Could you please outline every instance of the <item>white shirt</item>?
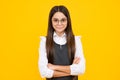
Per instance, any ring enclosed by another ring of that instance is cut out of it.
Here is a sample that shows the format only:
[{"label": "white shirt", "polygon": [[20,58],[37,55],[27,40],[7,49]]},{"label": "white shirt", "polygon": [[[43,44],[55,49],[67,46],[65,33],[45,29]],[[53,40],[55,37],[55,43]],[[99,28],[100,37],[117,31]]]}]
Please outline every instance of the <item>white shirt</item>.
[{"label": "white shirt", "polygon": [[[47,56],[46,49],[45,45],[46,47],[46,37],[44,36],[39,37],[41,38],[39,52],[39,59],[38,64],[40,73],[42,77],[51,78],[53,77],[54,70],[52,70],[47,67],[48,61]],[[78,64],[74,64],[70,65],[71,74],[70,72],[71,75],[76,75],[83,74],[85,71],[85,59],[83,53],[82,45],[81,41],[81,37],[79,36],[75,36],[75,42],[76,50],[75,57],[80,57],[80,62]],[[66,43],[66,34],[64,33],[60,38],[54,31],[53,39],[55,42],[56,43],[62,45]]]}]

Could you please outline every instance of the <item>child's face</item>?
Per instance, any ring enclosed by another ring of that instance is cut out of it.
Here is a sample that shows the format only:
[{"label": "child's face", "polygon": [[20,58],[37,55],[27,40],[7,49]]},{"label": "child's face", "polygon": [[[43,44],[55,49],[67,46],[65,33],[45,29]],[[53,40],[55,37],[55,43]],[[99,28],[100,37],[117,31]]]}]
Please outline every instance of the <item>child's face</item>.
[{"label": "child's face", "polygon": [[65,28],[66,30],[67,24],[67,17],[61,12],[57,12],[53,15],[52,19],[52,23],[53,27],[54,28],[56,32],[60,33],[64,32]]}]

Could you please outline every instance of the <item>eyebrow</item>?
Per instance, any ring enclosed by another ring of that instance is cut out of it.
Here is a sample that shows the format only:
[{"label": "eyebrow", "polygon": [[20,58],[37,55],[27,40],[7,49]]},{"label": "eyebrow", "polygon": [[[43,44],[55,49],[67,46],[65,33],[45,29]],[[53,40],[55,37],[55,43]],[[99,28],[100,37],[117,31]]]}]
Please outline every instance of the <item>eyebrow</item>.
[{"label": "eyebrow", "polygon": [[[63,19],[68,19],[64,17],[65,18],[60,18]],[[60,19],[58,18],[52,18],[55,19]]]}]

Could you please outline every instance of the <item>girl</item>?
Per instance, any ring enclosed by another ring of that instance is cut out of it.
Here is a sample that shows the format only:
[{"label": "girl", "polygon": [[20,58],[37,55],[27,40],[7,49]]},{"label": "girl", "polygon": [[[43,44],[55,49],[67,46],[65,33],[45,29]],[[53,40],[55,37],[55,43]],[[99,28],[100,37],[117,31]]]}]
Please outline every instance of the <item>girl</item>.
[{"label": "girl", "polygon": [[85,61],[83,53],[82,46],[80,39],[80,36],[74,36],[72,29],[71,20],[68,9],[64,6],[54,6],[51,10],[49,14],[48,27],[47,36],[42,36],[41,39],[39,51],[39,69],[42,77],[44,77],[48,80],[78,80],[78,76],[79,74],[83,74],[85,71]]}]

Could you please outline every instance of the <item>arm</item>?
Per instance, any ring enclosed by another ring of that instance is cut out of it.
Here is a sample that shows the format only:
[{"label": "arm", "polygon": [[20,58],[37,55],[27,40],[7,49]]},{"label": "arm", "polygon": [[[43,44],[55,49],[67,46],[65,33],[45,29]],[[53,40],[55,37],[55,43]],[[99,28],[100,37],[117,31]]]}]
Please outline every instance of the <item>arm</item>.
[{"label": "arm", "polygon": [[56,71],[63,72],[67,74],[70,74],[70,66],[68,65],[69,66],[58,65],[54,65],[50,63],[48,64],[48,68],[53,70]]},{"label": "arm", "polygon": [[[64,66],[58,65],[54,65],[50,63],[48,64],[48,68],[54,70],[53,77],[58,77],[65,76],[69,76],[70,74],[70,66]],[[76,57],[73,62],[73,64],[78,64],[80,60],[81,59]]]},{"label": "arm", "polygon": [[[71,73],[70,66],[71,65],[66,66],[60,65],[54,65],[50,63],[48,64],[48,68],[53,70],[63,72],[69,74]],[[73,62],[73,64],[78,64],[80,62],[80,58],[76,57]]]},{"label": "arm", "polygon": [[81,41],[81,37],[76,36],[75,39],[76,46],[76,50],[75,57],[80,57],[80,62],[77,64],[72,64],[70,67],[71,71],[71,75],[76,75],[83,74],[85,71],[85,59],[83,53],[82,45]]},{"label": "arm", "polygon": [[42,77],[50,78],[54,76],[53,75],[54,71],[51,69],[50,69],[47,67],[48,61],[46,52],[45,45],[46,38],[45,37],[41,37],[40,46],[39,51],[39,55],[38,66],[40,73]]},{"label": "arm", "polygon": [[57,71],[55,70],[53,74],[53,77],[58,77],[69,76],[70,74],[63,72]]}]

